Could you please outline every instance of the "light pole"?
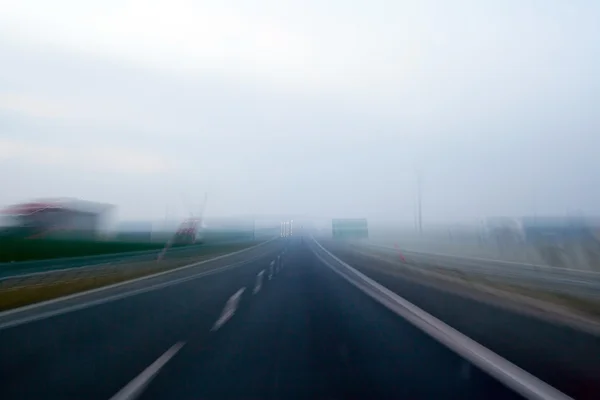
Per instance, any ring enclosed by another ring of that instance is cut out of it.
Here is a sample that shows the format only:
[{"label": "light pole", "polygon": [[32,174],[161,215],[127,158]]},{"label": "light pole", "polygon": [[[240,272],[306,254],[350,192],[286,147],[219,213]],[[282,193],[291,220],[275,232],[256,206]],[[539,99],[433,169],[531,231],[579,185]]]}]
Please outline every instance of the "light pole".
[{"label": "light pole", "polygon": [[422,174],[420,170],[416,170],[417,180],[417,222],[419,234],[422,234]]}]

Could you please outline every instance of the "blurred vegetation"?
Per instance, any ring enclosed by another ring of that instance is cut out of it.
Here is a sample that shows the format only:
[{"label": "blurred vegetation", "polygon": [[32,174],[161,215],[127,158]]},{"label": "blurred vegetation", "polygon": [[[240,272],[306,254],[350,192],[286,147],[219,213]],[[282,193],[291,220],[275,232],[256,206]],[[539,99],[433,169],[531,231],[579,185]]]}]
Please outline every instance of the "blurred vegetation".
[{"label": "blurred vegetation", "polygon": [[[231,253],[248,247],[257,243],[245,243],[208,247],[200,250],[192,256],[182,258],[166,259],[159,263],[152,261],[137,262],[125,264],[109,273],[94,274],[84,275],[80,277],[76,275],[70,279],[66,277],[59,281],[49,281],[42,284],[18,286],[4,289],[0,287],[0,311],[6,310],[80,292],[141,277],[152,274],[169,270],[196,262],[210,259],[220,255]],[[202,268],[210,269],[216,266],[208,264]]]},{"label": "blurred vegetation", "polygon": [[133,251],[139,251],[159,249],[164,246],[159,243],[144,243],[109,241],[105,241],[66,239],[30,239],[10,236],[0,238],[0,262],[13,262],[85,256],[100,255]]},{"label": "blurred vegetation", "polygon": [[[83,235],[79,238],[54,236],[50,237],[28,238],[21,234],[0,235],[0,263],[10,262],[31,261],[61,258],[104,255],[127,252],[157,250],[162,249],[167,241],[172,237],[174,233],[153,234],[153,240],[149,240],[149,235],[120,235],[112,239],[94,239],[87,235]],[[203,239],[195,244],[211,245],[239,241],[254,240],[255,236],[261,237],[266,235],[260,231],[256,236],[254,231],[209,230],[204,233]],[[173,247],[183,246],[185,244],[174,244]]]}]

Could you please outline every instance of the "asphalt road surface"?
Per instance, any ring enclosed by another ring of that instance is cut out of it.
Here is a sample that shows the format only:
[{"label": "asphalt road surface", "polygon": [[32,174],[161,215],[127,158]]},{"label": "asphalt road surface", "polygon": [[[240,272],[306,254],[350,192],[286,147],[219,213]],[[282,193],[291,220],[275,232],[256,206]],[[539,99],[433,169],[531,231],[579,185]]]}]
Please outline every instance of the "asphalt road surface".
[{"label": "asphalt road surface", "polygon": [[327,240],[321,242],[331,251],[346,262],[409,301],[493,351],[572,397],[579,399],[600,399],[600,337],[565,326],[513,311],[472,298],[443,286],[436,286],[425,280],[421,283],[409,275],[405,277],[396,273],[390,274],[390,266],[375,259],[355,251],[345,243]]},{"label": "asphalt road surface", "polygon": [[[520,397],[363,293],[330,270],[311,251],[307,240],[294,237],[272,242],[250,251],[217,261],[219,273],[204,273],[200,266],[171,274],[23,312],[0,317],[0,399],[132,399],[136,394],[142,399],[221,399],[226,398],[295,399],[516,399]],[[204,274],[193,279],[192,274]]]}]

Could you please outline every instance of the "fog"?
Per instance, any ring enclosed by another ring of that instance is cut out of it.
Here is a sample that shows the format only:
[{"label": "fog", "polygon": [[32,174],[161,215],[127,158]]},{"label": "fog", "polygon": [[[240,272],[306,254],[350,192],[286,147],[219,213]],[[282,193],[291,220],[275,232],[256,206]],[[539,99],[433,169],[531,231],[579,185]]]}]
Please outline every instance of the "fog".
[{"label": "fog", "polygon": [[600,191],[597,155],[600,144],[600,3],[592,1],[453,1],[289,2],[262,0],[241,2],[143,1],[0,1],[0,180],[0,206],[37,197],[70,196],[117,204],[121,219],[163,218],[165,212],[183,216],[208,193],[207,216],[292,214],[319,217],[355,217],[412,223],[415,212],[418,172],[422,177],[423,223],[467,221],[498,215],[600,213]]}]

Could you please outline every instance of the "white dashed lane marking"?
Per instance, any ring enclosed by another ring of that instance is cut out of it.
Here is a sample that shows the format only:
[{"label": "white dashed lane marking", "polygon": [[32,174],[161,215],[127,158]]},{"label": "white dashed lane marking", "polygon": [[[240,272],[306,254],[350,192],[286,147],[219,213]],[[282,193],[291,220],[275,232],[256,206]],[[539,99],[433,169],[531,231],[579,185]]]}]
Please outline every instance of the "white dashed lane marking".
[{"label": "white dashed lane marking", "polygon": [[243,287],[230,297],[226,303],[224,308],[219,319],[215,323],[211,330],[214,331],[218,330],[221,327],[234,315],[238,307],[241,297],[245,290],[245,287]]},{"label": "white dashed lane marking", "polygon": [[182,348],[185,343],[183,342],[179,342],[174,345],[129,383],[113,396],[110,400],[132,400],[139,397],[150,382],[157,374],[164,365]]},{"label": "white dashed lane marking", "polygon": [[256,279],[256,283],[254,288],[253,293],[254,294],[258,293],[262,287],[262,283],[265,270],[261,270],[257,275]]}]

